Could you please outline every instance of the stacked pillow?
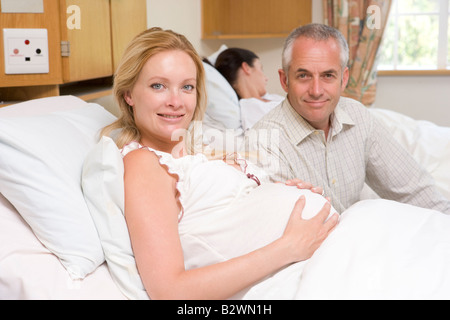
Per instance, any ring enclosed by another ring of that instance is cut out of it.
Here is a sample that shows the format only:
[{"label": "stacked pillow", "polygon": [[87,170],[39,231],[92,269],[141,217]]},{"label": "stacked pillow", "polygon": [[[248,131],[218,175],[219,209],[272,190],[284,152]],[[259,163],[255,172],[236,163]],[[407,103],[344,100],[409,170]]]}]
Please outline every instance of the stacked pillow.
[{"label": "stacked pillow", "polygon": [[[30,226],[37,237],[47,248],[59,258],[73,279],[82,279],[95,270],[104,260],[103,250],[95,227],[81,189],[81,176],[83,163],[87,154],[97,143],[99,130],[116,118],[98,104],[89,104],[75,97],[68,96],[35,100],[0,109],[0,191],[12,204]],[[20,116],[25,113],[31,116]]]}]

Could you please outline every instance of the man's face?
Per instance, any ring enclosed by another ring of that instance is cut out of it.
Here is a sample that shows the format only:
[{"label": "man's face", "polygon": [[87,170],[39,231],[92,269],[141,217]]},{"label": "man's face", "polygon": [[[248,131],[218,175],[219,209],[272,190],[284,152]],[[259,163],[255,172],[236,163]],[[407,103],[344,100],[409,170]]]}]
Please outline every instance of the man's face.
[{"label": "man's face", "polygon": [[340,47],[334,39],[330,39],[325,41],[318,41],[300,36],[293,44],[292,60],[287,74],[282,70],[279,71],[281,85],[288,94],[289,101],[294,109],[315,128],[328,132],[330,124],[330,117],[339,101],[342,92],[345,88],[348,82],[349,74],[348,68],[342,70],[340,56]]}]

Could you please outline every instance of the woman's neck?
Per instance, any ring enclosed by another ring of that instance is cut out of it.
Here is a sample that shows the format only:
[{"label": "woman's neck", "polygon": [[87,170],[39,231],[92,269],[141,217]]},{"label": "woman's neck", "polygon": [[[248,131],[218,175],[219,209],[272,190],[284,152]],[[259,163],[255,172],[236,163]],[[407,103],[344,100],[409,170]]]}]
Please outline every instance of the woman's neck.
[{"label": "woman's neck", "polygon": [[259,93],[255,88],[250,85],[246,81],[238,80],[234,87],[235,90],[240,98],[241,99],[247,99],[251,98],[262,99]]}]

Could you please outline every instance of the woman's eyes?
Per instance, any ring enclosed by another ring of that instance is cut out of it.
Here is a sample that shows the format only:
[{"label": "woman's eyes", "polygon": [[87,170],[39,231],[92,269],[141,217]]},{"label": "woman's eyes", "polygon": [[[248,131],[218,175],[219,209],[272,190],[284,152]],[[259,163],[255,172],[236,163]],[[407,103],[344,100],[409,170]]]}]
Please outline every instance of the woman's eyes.
[{"label": "woman's eyes", "polygon": [[[151,84],[150,86],[152,89],[159,90],[163,89],[166,87],[162,84],[158,83],[153,83],[155,84]],[[182,88],[182,90],[187,91],[192,91],[196,88],[195,87],[194,85],[184,85]]]},{"label": "woman's eyes", "polygon": [[155,83],[155,84],[150,85],[151,88],[157,90],[159,90],[163,88],[164,87],[163,85],[159,83]]},{"label": "woman's eyes", "polygon": [[192,85],[186,85],[182,88],[185,90],[188,91],[192,91],[196,88]]}]

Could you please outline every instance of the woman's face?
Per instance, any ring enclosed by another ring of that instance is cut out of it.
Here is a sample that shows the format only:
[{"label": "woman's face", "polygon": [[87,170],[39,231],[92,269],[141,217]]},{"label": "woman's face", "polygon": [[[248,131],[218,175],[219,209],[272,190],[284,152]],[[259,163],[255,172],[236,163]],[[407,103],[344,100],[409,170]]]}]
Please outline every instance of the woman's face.
[{"label": "woman's face", "polygon": [[180,131],[188,128],[193,117],[197,102],[197,71],[195,63],[187,53],[179,50],[172,50],[159,53],[150,58],[145,64],[132,90],[125,95],[126,101],[133,109],[136,125],[141,134],[141,144],[163,151],[169,152],[179,141]]},{"label": "woman's face", "polygon": [[267,86],[268,79],[265,74],[263,68],[263,66],[260,60],[261,59],[255,59],[253,65],[251,68],[252,71],[250,76],[251,78],[250,80],[254,85],[256,89],[261,97],[265,95],[267,92],[266,86]]}]

